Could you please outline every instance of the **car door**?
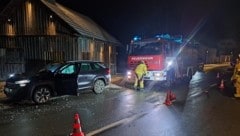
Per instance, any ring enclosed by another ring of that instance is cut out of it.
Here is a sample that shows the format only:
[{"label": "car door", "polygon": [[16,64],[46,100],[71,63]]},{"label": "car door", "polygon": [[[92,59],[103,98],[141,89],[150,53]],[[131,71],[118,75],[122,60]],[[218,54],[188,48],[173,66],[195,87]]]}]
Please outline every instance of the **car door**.
[{"label": "car door", "polygon": [[92,72],[92,68],[90,62],[82,62],[80,66],[80,69],[77,82],[78,86],[79,91],[80,90],[85,89],[92,88],[92,83],[94,78],[94,74]]},{"label": "car door", "polygon": [[55,83],[56,89],[59,94],[76,94],[77,87],[78,67],[75,63],[71,63],[73,64],[67,64],[60,68],[58,72],[55,75]]}]

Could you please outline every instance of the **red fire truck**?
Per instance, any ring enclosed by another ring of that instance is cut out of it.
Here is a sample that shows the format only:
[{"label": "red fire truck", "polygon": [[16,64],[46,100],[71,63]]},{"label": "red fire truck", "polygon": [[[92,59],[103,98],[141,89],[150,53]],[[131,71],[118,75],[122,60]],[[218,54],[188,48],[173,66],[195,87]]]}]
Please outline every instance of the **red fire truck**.
[{"label": "red fire truck", "polygon": [[164,81],[165,85],[170,86],[176,81],[176,79],[188,77],[186,78],[191,79],[198,67],[198,53],[196,47],[190,46],[187,42],[183,42],[181,37],[172,37],[168,35],[161,35],[153,38],[143,39],[136,37],[131,41],[130,45],[127,46],[128,58],[128,64],[127,77],[128,81],[133,81],[135,75],[133,70],[136,66],[140,60],[144,60],[147,66],[148,70],[147,74],[144,76],[144,80],[155,81]]}]

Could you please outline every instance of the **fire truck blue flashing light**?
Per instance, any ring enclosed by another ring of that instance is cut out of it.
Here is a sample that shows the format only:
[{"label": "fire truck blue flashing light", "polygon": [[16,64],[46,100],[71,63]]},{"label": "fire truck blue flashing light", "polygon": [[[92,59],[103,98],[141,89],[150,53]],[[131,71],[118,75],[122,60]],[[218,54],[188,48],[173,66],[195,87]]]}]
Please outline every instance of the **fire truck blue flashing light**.
[{"label": "fire truck blue flashing light", "polygon": [[172,37],[168,34],[162,34],[161,35],[157,35],[154,37],[158,38],[169,39]]},{"label": "fire truck blue flashing light", "polygon": [[178,43],[182,43],[182,36],[174,36],[176,37],[171,36],[168,34],[160,34],[162,35],[158,35],[154,36],[157,38],[161,38],[166,40],[170,40],[175,42]]},{"label": "fire truck blue flashing light", "polygon": [[141,37],[137,36],[134,36],[133,40],[136,41],[142,40],[141,39]]},{"label": "fire truck blue flashing light", "polygon": [[174,41],[178,43],[182,43],[182,39],[175,39]]}]

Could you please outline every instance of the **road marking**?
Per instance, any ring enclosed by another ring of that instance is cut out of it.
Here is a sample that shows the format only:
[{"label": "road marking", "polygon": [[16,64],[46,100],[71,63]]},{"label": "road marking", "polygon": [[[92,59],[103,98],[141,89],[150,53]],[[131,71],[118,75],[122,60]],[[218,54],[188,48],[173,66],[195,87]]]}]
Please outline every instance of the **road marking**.
[{"label": "road marking", "polygon": [[141,117],[146,115],[148,113],[144,113],[140,114],[134,115],[133,116],[123,119],[108,125],[101,128],[93,131],[85,135],[88,136],[93,136],[100,133],[112,128],[113,128],[122,124],[131,122]]},{"label": "road marking", "polygon": [[211,85],[209,86],[212,87],[213,87],[217,85],[216,83]]}]

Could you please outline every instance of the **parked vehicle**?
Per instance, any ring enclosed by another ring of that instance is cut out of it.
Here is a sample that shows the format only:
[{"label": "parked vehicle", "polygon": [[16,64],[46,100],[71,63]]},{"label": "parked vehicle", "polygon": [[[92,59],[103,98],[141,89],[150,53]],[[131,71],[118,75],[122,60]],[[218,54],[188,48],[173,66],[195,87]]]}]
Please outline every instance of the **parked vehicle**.
[{"label": "parked vehicle", "polygon": [[29,77],[24,76],[19,74],[13,75],[6,80],[6,84],[4,88],[4,92],[7,97],[15,99],[28,99],[33,101],[38,104],[44,103],[48,101],[50,97],[67,94],[71,95],[75,95],[79,93],[83,90],[92,89],[96,94],[103,93],[105,86],[109,84],[111,76],[110,73],[110,69],[106,67],[103,63],[95,61],[69,61],[62,63],[56,63],[50,64],[45,67],[35,74]]}]

